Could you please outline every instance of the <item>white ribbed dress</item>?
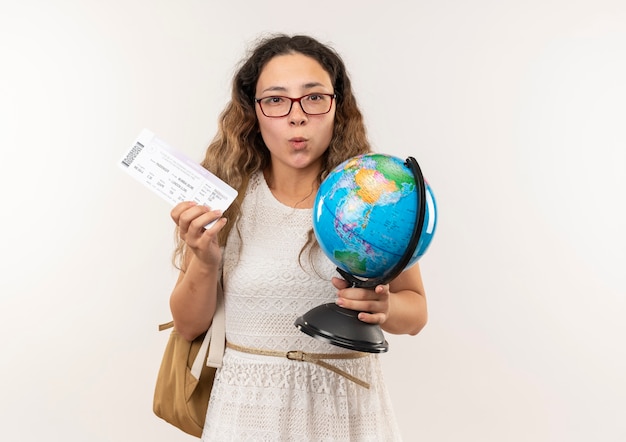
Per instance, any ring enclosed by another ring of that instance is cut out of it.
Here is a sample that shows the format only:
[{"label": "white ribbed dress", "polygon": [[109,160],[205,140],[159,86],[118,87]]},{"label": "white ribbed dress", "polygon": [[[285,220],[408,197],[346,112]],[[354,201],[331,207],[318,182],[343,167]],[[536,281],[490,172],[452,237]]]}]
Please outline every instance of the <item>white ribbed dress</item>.
[{"label": "white ribbed dress", "polygon": [[[202,440],[211,442],[232,441],[313,441],[364,441],[381,442],[401,440],[377,355],[356,359],[327,361],[369,383],[371,387],[367,389],[329,370],[308,362],[294,361],[279,357],[253,355],[227,349],[223,361],[223,366],[218,370],[210,401]],[[310,264],[307,253],[303,254],[300,267],[298,257],[312,224],[312,209],[293,209],[277,201],[268,187],[262,174],[258,173],[251,178],[238,224],[232,229],[224,254],[224,283],[227,341],[246,347],[283,351],[298,350],[314,353],[332,353],[349,351],[308,336],[295,327],[294,320],[317,305],[335,300],[337,293],[330,280],[336,273],[334,265],[320,252],[316,254],[314,269]]]}]

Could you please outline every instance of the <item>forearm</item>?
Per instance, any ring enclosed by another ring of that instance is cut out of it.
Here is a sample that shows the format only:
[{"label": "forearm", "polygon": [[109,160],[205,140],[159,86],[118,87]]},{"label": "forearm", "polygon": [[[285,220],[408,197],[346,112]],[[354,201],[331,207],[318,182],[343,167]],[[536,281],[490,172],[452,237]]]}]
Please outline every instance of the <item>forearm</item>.
[{"label": "forearm", "polygon": [[217,285],[219,280],[219,267],[203,265],[195,259],[191,259],[185,271],[181,273],[170,297],[170,305],[175,327],[180,334],[188,340],[192,340],[209,328],[216,308]]},{"label": "forearm", "polygon": [[386,332],[393,334],[404,334],[415,335],[420,332],[426,324],[428,316],[425,296],[410,290],[403,290],[396,293],[389,293],[389,311],[387,319],[381,326]]},{"label": "forearm", "polygon": [[425,325],[427,321],[427,306],[424,286],[422,280],[419,264],[416,264],[404,271],[389,284],[389,309],[387,318],[382,325],[383,330],[393,334],[403,334],[416,335]]}]

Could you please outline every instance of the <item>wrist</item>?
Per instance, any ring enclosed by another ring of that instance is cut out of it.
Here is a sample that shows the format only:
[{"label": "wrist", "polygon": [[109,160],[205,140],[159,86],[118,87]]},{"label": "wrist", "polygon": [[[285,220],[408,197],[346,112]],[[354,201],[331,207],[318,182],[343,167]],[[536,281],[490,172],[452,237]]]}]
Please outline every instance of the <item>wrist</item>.
[{"label": "wrist", "polygon": [[212,262],[208,263],[196,258],[191,261],[189,265],[186,273],[193,273],[208,277],[217,275],[220,270],[220,265]]}]

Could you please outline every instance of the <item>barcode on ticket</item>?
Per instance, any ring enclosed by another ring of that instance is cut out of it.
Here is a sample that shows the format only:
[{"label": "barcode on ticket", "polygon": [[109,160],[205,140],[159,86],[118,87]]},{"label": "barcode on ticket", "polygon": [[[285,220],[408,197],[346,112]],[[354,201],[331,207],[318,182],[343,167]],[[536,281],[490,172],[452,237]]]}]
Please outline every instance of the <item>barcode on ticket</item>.
[{"label": "barcode on ticket", "polygon": [[121,163],[126,166],[129,167],[133,161],[141,151],[144,147],[140,142],[136,142],[134,146],[133,146],[131,150],[122,161]]}]

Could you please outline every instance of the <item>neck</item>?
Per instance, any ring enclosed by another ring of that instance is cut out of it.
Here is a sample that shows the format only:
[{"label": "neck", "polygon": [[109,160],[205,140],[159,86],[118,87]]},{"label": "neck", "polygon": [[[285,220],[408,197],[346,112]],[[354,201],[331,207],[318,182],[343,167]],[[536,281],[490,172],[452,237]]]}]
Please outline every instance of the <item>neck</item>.
[{"label": "neck", "polygon": [[265,179],[270,189],[278,201],[288,206],[296,208],[312,208],[318,186],[317,175],[317,171],[292,171],[289,173],[282,173],[274,168],[270,167],[264,171]]}]

